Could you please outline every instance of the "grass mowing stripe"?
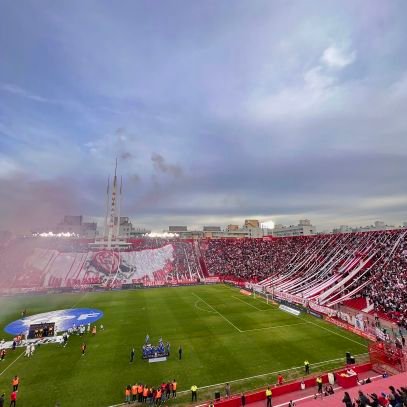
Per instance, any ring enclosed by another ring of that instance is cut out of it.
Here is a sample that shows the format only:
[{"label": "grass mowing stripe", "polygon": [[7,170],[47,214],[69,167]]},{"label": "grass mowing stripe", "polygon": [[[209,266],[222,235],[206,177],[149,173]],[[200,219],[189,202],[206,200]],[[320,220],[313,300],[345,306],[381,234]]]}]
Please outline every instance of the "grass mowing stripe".
[{"label": "grass mowing stripe", "polygon": [[[71,394],[81,394],[80,399],[76,400],[77,407],[99,407],[120,404],[124,401],[124,387],[140,380],[153,387],[175,376],[179,384],[179,391],[186,391],[179,399],[168,401],[168,407],[191,405],[189,390],[192,384],[205,386],[301,365],[303,356],[312,362],[325,361],[344,356],[346,350],[355,355],[368,351],[365,347],[348,339],[353,339],[368,344],[364,340],[305,315],[301,315],[306,321],[300,320],[282,312],[273,304],[266,305],[255,302],[265,300],[244,297],[237,291],[218,285],[121,291],[56,294],[0,298],[0,327],[16,318],[19,310],[26,308],[33,314],[68,308],[74,306],[99,308],[104,312],[103,323],[105,330],[94,337],[87,335],[83,338],[73,335],[69,340],[69,345],[65,348],[48,345],[41,348],[34,362],[21,356],[0,378],[0,389],[9,387],[9,375],[14,372],[22,377],[28,391],[22,392],[19,397],[21,405],[36,407],[55,405],[58,401],[62,406],[71,402]],[[182,361],[178,359],[176,352],[164,363],[149,364],[141,360],[141,347],[148,332],[155,342],[161,336],[177,348],[180,343],[184,350]],[[235,392],[261,388],[276,380],[275,375],[260,377],[233,383]],[[203,388],[199,395],[201,400],[213,398],[213,390],[223,390],[223,386]],[[343,359],[319,367],[315,365],[315,372],[329,369],[344,365]],[[82,359],[79,350],[83,340],[89,343],[89,353]],[[302,368],[286,372],[286,378],[299,377],[303,372]],[[262,312],[242,305],[233,296],[239,297],[244,301],[266,311]],[[137,349],[137,361],[129,364],[129,354],[134,345]],[[0,372],[19,356],[19,351],[7,361],[0,363]],[[318,328],[320,324],[349,338],[332,333],[323,334]],[[319,325],[296,326],[292,324],[304,323],[309,320]],[[288,324],[293,326],[279,327]]]},{"label": "grass mowing stripe", "polygon": [[205,309],[197,305],[201,302],[201,300],[197,300],[194,305],[197,309],[210,313],[215,313],[215,312],[211,310]]},{"label": "grass mowing stripe", "polygon": [[213,307],[196,294],[195,293],[191,293],[199,299],[209,307],[215,312],[222,318],[232,326],[239,332],[244,332],[240,329],[230,321],[218,311]]},{"label": "grass mowing stripe", "polygon": [[243,332],[247,332],[263,330],[274,329],[288,327],[294,326],[307,324],[307,322],[303,322],[299,323],[289,324],[273,326],[269,327],[257,328],[245,330],[241,331]]},{"label": "grass mowing stripe", "polygon": [[[265,376],[274,375],[278,373],[284,373],[288,372],[292,370],[300,369],[304,369],[303,365],[298,366],[286,369],[282,369],[271,372],[266,373],[252,376],[238,379],[231,380],[220,383],[203,386],[200,386],[199,389],[205,389],[219,386],[224,385],[227,383],[233,383],[250,380],[256,378],[264,377]],[[311,363],[311,367],[322,366],[334,362],[340,361],[344,361],[346,357],[342,357],[338,358],[315,363]],[[181,394],[189,393],[191,390],[186,390],[182,391],[176,393]],[[367,353],[362,353],[364,354],[355,355],[355,357],[367,355]]]},{"label": "grass mowing stripe", "polygon": [[[303,318],[299,317],[301,316],[295,316],[298,318],[304,321],[305,321],[305,323],[311,324],[318,327],[319,328],[327,331],[343,338],[353,342],[359,345],[363,346],[367,348],[368,346],[362,343],[350,338],[343,335],[320,325],[315,323],[311,321],[308,321]],[[258,298],[264,300],[261,296],[258,296]],[[241,300],[241,301],[246,303],[245,301]],[[266,301],[261,301],[264,302]]]},{"label": "grass mowing stripe", "polygon": [[298,316],[297,318],[301,319],[302,320],[307,322],[305,323],[311,324],[336,335],[353,342],[361,346],[368,348],[368,346],[362,343],[350,338],[340,334],[334,331],[320,325],[310,321],[306,321],[305,319]]},{"label": "grass mowing stripe", "polygon": [[254,308],[259,311],[263,311],[263,310],[257,307],[256,306],[249,303],[245,301],[238,297],[235,296],[231,296],[234,298],[247,305],[253,308]]},{"label": "grass mowing stripe", "polygon": [[85,294],[80,297],[80,299],[69,309],[73,309],[76,308],[78,304],[84,300],[89,292],[87,291]]},{"label": "grass mowing stripe", "polygon": [[8,368],[12,366],[22,355],[23,357],[24,352],[22,352],[19,356],[4,369],[0,374],[1,377],[7,369],[8,371]]}]

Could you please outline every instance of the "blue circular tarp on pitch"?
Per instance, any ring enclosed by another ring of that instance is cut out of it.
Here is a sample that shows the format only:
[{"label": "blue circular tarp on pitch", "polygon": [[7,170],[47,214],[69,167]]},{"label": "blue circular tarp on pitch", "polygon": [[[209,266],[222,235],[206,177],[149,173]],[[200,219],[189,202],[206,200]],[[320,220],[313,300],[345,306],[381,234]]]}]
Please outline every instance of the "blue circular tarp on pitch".
[{"label": "blue circular tarp on pitch", "polygon": [[53,311],[34,315],[21,319],[15,321],[9,324],[5,327],[5,331],[10,334],[15,335],[27,332],[30,325],[34,324],[49,323],[55,323],[55,331],[58,332],[66,331],[74,326],[84,325],[95,322],[103,316],[103,312],[97,309],[85,308],[77,308],[73,309],[69,309]]}]

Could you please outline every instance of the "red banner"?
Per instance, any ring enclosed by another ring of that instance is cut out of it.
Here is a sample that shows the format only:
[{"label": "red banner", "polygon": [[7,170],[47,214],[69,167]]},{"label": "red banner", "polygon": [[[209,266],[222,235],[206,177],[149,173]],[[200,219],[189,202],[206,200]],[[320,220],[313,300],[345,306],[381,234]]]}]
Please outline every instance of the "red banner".
[{"label": "red banner", "polygon": [[328,322],[347,330],[360,336],[364,338],[372,341],[376,341],[376,337],[373,335],[367,332],[365,332],[349,324],[327,316],[324,319]]},{"label": "red banner", "polygon": [[322,306],[312,301],[309,301],[308,305],[310,309],[311,309],[320,313],[325,314],[330,316],[334,316],[336,313],[336,311],[328,307]]}]

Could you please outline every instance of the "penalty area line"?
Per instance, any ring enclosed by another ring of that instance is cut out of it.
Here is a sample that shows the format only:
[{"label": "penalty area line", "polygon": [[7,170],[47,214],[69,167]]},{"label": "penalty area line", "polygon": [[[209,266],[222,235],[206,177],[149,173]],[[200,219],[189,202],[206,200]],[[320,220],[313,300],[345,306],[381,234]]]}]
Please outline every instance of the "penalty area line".
[{"label": "penalty area line", "polygon": [[298,316],[297,318],[302,319],[300,320],[306,321],[307,324],[311,324],[319,328],[327,331],[338,336],[353,342],[357,344],[366,348],[368,348],[368,346],[353,339],[340,334],[340,333],[334,331],[325,327],[315,323],[311,321],[307,321],[305,319]]},{"label": "penalty area line", "polygon": [[247,330],[243,330],[243,332],[249,332],[263,330],[274,329],[288,327],[302,325],[307,324],[307,322],[303,322],[299,323],[289,324],[273,326],[261,328],[256,328]]},{"label": "penalty area line", "polygon": [[197,300],[194,305],[196,308],[202,311],[203,311],[214,314],[215,312],[211,310],[205,309],[201,307],[198,305],[201,301],[202,300]]},{"label": "penalty area line", "polygon": [[232,297],[249,306],[256,309],[256,310],[260,311],[264,311],[264,310],[259,308],[254,305],[247,302],[236,296],[232,296]]},{"label": "penalty area line", "polygon": [[223,319],[233,327],[239,332],[241,333],[244,332],[240,329],[224,316],[212,306],[196,294],[195,293],[191,293],[200,300],[210,308],[216,313]]},{"label": "penalty area line", "polygon": [[22,355],[23,357],[24,352],[22,352],[19,356],[4,369],[0,374],[1,377],[7,369],[8,371],[8,368],[12,366]]}]

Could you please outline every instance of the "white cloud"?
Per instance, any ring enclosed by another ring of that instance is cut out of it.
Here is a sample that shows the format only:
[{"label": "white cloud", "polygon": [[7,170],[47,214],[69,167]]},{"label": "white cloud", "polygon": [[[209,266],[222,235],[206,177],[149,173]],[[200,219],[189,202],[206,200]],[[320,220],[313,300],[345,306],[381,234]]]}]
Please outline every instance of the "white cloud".
[{"label": "white cloud", "polygon": [[325,74],[320,66],[317,66],[305,72],[304,77],[305,86],[311,89],[320,90],[328,88],[335,82],[335,78],[331,76]]},{"label": "white cloud", "polygon": [[0,85],[0,89],[6,92],[23,97],[29,99],[33,100],[38,102],[45,103],[49,102],[49,100],[38,95],[33,94],[25,90],[20,87],[13,84],[12,84],[5,83]]},{"label": "white cloud", "polygon": [[0,155],[0,178],[7,178],[11,174],[17,172],[19,169],[18,165],[12,160],[2,155]]},{"label": "white cloud", "polygon": [[322,63],[331,68],[341,69],[351,64],[355,61],[356,57],[356,52],[352,51],[347,53],[345,50],[334,46],[330,46],[324,50],[321,60]]}]

